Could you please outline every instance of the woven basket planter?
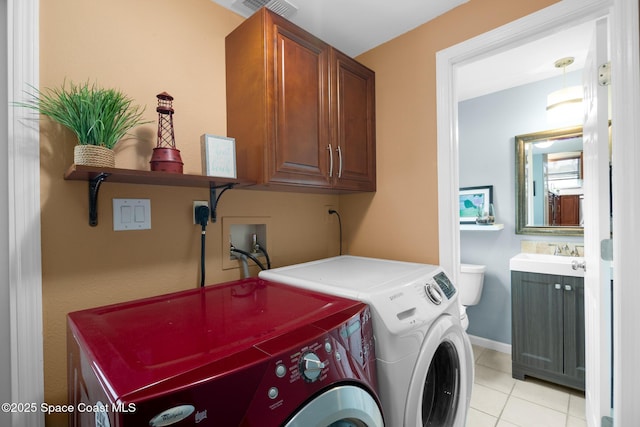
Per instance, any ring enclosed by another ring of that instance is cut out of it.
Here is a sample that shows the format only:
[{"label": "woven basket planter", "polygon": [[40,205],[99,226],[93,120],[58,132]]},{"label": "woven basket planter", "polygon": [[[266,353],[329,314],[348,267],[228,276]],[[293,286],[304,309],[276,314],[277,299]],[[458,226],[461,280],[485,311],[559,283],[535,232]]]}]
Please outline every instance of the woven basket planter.
[{"label": "woven basket planter", "polygon": [[74,148],[74,163],[77,165],[81,165],[97,167],[104,167],[115,168],[115,154],[113,150],[101,146],[89,145],[76,145]]}]

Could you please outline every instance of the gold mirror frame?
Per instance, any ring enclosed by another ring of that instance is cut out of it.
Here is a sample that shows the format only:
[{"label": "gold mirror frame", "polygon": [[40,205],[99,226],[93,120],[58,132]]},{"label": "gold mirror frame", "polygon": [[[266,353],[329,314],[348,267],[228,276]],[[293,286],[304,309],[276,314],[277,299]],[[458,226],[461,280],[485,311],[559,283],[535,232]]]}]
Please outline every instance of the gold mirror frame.
[{"label": "gold mirror frame", "polygon": [[526,154],[525,147],[527,143],[534,143],[538,141],[559,140],[581,137],[583,132],[582,126],[570,127],[572,128],[557,129],[515,136],[516,151],[515,160],[516,189],[515,187],[516,213],[516,234],[539,235],[584,236],[584,230],[582,226],[533,226],[527,225],[527,199],[525,176]]}]

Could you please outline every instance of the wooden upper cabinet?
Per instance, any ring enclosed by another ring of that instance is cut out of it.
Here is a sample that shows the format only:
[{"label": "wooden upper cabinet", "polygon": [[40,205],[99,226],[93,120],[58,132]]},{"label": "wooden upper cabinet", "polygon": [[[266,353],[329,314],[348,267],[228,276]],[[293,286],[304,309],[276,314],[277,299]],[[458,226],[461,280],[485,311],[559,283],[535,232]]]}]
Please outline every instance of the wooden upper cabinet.
[{"label": "wooden upper cabinet", "polygon": [[226,37],[227,134],[235,139],[238,177],[256,182],[261,186],[282,189],[333,191],[375,191],[375,124],[374,73],[370,70],[278,15],[262,8]]}]

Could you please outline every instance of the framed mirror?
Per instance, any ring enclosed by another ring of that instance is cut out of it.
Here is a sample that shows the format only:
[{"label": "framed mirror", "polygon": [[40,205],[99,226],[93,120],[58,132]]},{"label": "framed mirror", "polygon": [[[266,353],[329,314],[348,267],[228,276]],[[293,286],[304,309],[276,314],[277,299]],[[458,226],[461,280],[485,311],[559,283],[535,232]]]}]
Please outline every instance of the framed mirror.
[{"label": "framed mirror", "polygon": [[583,236],[583,155],[582,126],[559,129],[515,136],[516,152],[515,160],[516,188],[516,234],[560,235]]}]

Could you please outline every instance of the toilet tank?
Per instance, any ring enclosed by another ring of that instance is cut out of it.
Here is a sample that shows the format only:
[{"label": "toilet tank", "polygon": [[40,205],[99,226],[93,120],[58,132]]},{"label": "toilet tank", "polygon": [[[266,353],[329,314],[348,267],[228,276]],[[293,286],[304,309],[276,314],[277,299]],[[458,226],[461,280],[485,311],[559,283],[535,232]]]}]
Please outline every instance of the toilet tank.
[{"label": "toilet tank", "polygon": [[465,306],[474,305],[478,303],[480,299],[482,291],[486,266],[482,265],[465,264],[463,263],[460,268],[460,273],[458,287],[460,294],[460,303]]}]

